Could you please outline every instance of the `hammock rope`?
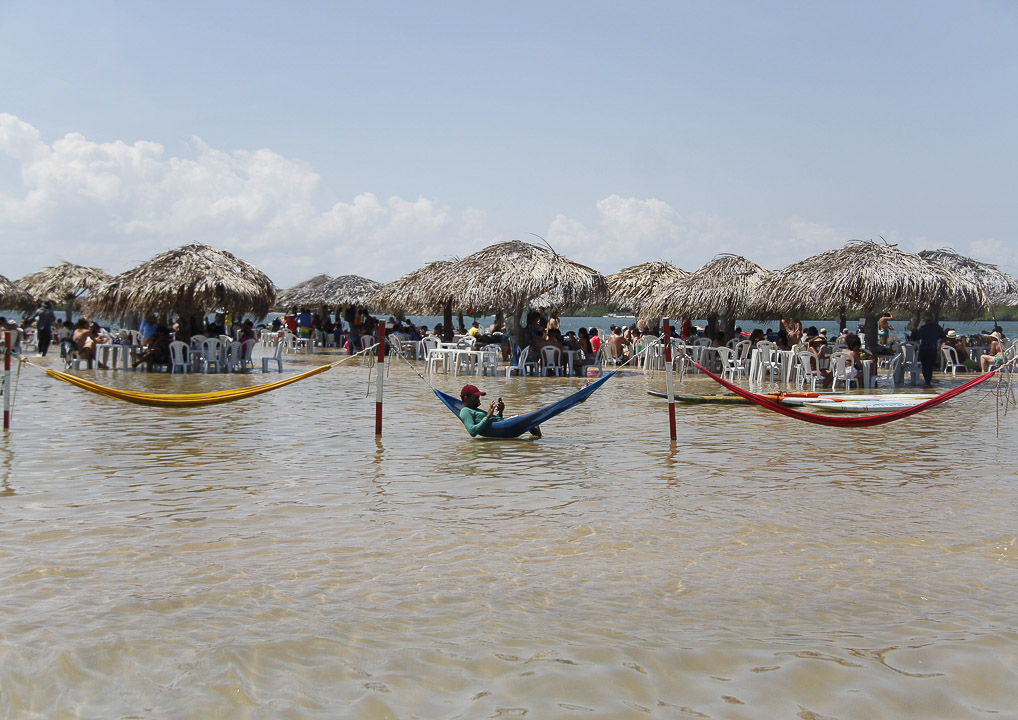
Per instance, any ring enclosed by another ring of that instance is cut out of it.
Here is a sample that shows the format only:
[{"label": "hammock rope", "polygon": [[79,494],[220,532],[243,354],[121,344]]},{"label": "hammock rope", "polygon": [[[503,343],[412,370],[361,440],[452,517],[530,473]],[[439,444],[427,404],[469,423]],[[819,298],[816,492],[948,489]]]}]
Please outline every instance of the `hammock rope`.
[{"label": "hammock rope", "polygon": [[158,394],[123,390],[102,385],[68,373],[45,368],[29,363],[51,377],[87,391],[109,398],[146,406],[161,407],[192,407],[224,403],[248,398],[287,386],[325,372],[360,355],[370,352],[377,344],[359,352],[331,363],[320,366],[279,381],[234,389],[202,393]]},{"label": "hammock rope", "polygon": [[725,380],[693,360],[689,362],[715,381],[738,395],[762,407],[795,419],[816,424],[835,427],[868,427],[888,423],[923,411],[936,406],[990,379],[997,372],[992,370],[933,398],[908,408],[876,415],[848,417],[832,417],[793,409],[765,396],[751,392]]}]

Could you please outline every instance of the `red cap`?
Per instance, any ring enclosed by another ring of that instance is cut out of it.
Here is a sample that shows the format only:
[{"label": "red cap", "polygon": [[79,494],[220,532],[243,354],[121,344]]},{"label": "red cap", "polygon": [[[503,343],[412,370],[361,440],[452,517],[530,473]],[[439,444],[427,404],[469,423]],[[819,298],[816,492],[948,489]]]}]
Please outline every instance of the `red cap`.
[{"label": "red cap", "polygon": [[487,393],[482,392],[475,386],[471,384],[468,384],[463,386],[461,390],[461,399],[470,396],[482,396]]}]

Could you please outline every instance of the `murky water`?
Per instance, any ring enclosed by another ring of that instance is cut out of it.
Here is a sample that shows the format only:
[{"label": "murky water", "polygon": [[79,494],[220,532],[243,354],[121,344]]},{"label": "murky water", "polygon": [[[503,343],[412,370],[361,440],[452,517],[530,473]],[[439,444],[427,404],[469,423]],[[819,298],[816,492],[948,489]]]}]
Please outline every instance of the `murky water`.
[{"label": "murky water", "polygon": [[[387,380],[384,436],[374,439],[374,396],[365,365],[348,364],[293,386],[233,404],[186,410],[147,409],[88,394],[27,368],[21,372],[12,431],[0,440],[0,717],[9,718],[969,718],[1018,717],[1018,537],[1017,416],[996,424],[993,399],[978,389],[927,413],[873,429],[839,430],[795,422],[752,407],[682,407],[678,443],[669,444],[666,405],[645,391],[663,388],[663,378],[634,371],[611,380],[585,403],[546,424],[544,440],[474,441],[409,368],[394,365]],[[103,383],[156,391],[199,391],[262,382],[269,376],[180,376],[100,372]],[[477,384],[521,411],[569,393],[581,380],[482,378]],[[703,378],[686,378],[680,390],[713,391]],[[436,386],[453,391],[463,382],[438,376]]]}]

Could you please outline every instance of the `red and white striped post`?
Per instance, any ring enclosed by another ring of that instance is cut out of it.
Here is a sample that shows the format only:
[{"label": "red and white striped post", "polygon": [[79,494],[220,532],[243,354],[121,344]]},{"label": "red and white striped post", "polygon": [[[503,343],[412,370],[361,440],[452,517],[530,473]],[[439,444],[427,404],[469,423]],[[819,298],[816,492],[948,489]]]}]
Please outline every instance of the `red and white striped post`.
[{"label": "red and white striped post", "polygon": [[382,434],[383,381],[385,357],[385,321],[380,321],[377,326],[377,338],[378,346],[376,366],[376,399],[375,432],[376,437]]},{"label": "red and white striped post", "polygon": [[4,431],[8,431],[10,427],[10,411],[11,389],[10,377],[11,363],[11,348],[16,334],[8,330],[4,334],[4,361],[3,384],[4,407],[3,414],[3,427]]},{"label": "red and white striped post", "polygon": [[673,371],[672,369],[671,334],[670,322],[669,318],[663,318],[664,348],[664,357],[666,373],[666,388],[668,401],[669,419],[670,437],[673,442],[677,439],[675,412]]}]

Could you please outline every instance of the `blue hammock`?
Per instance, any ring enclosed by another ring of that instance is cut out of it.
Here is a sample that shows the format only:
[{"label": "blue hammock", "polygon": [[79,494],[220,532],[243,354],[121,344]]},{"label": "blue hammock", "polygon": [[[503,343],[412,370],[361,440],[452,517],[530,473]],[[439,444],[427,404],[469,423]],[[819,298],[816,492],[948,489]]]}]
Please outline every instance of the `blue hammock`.
[{"label": "blue hammock", "polygon": [[[616,372],[612,371],[594,382],[560,400],[531,412],[494,421],[479,434],[486,437],[505,438],[517,437],[557,415],[584,401]],[[461,400],[438,390],[433,390],[436,395],[458,418],[462,405]]]}]

